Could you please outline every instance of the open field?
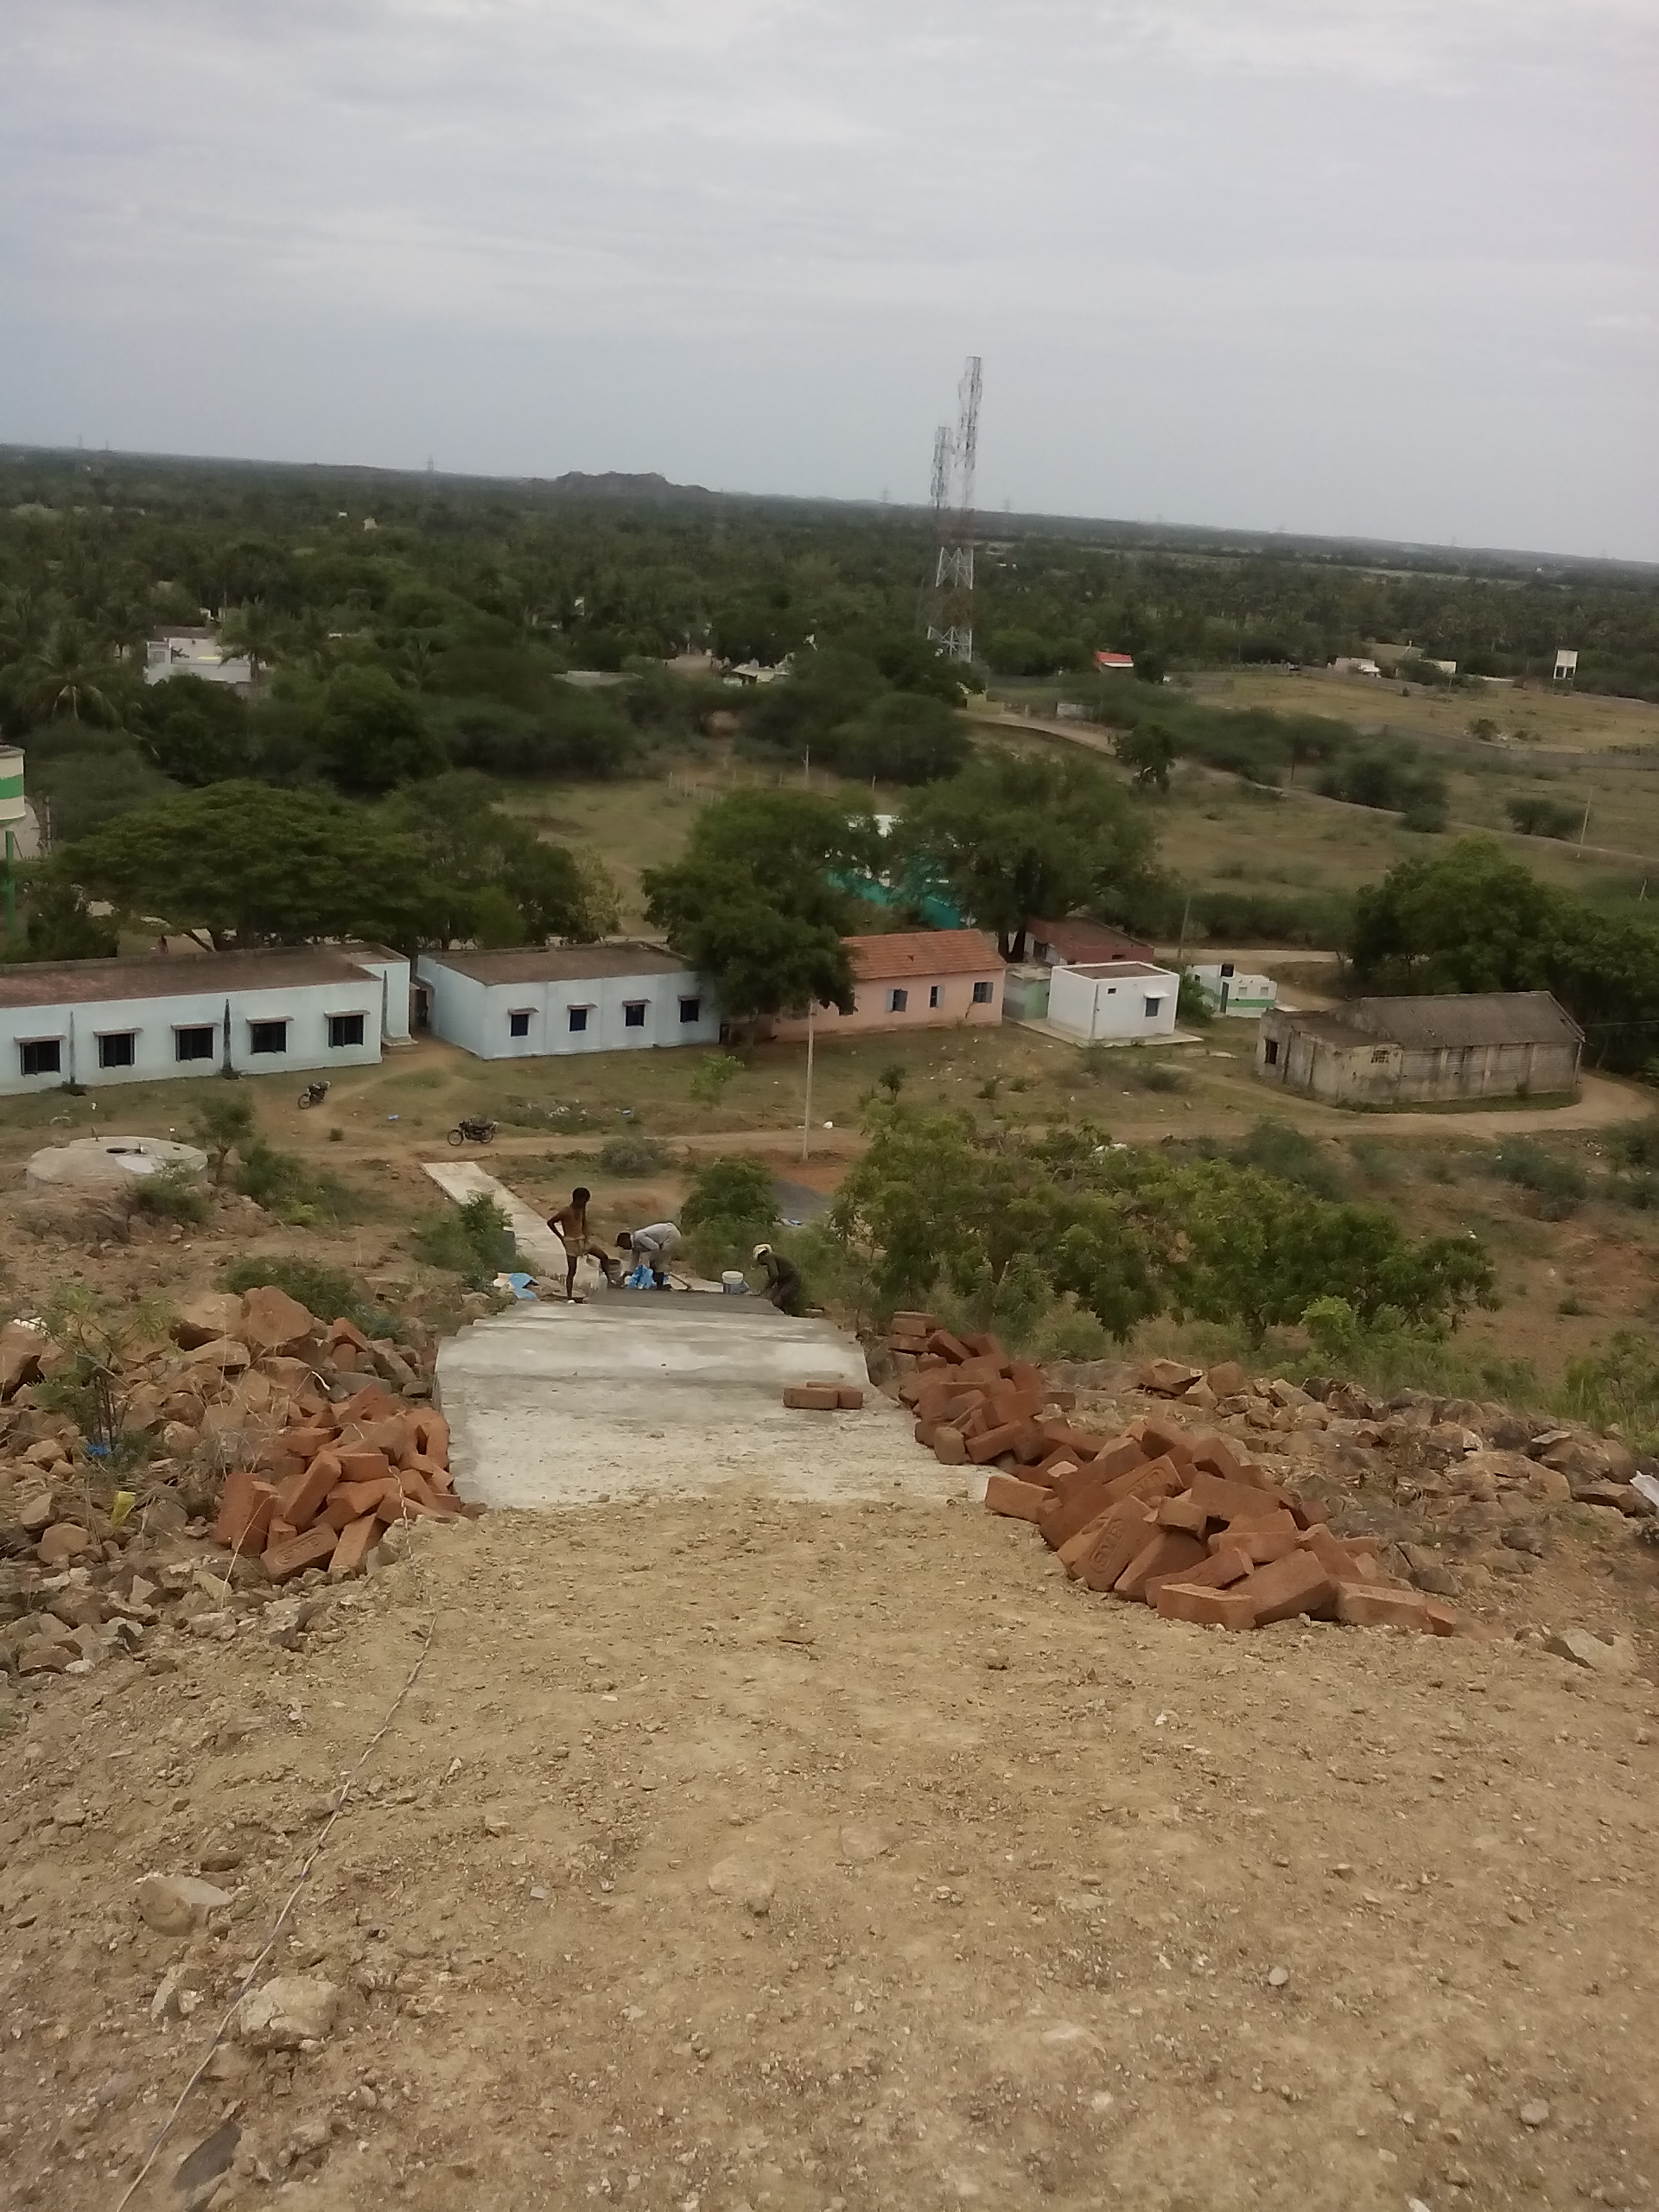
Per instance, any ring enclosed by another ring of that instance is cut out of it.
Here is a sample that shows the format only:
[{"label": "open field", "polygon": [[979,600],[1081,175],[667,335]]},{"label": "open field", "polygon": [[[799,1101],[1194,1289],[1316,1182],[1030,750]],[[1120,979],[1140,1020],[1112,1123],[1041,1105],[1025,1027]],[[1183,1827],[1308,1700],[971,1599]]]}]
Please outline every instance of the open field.
[{"label": "open field", "polygon": [[1243,669],[1223,673],[1201,673],[1183,679],[1182,693],[1204,704],[1264,708],[1287,714],[1317,714],[1351,722],[1364,732],[1384,730],[1424,739],[1465,737],[1472,721],[1484,717],[1497,723],[1505,752],[1533,747],[1586,753],[1633,749],[1659,752],[1659,704],[1572,690],[1492,686],[1440,695],[1414,686],[1405,696],[1399,683],[1309,670],[1294,675],[1274,669]]}]

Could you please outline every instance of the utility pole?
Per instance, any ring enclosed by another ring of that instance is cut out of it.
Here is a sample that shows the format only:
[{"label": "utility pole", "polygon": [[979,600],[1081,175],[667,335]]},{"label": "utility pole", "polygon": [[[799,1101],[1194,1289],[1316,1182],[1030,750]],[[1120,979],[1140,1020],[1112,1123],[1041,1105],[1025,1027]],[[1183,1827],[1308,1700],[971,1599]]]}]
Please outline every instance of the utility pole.
[{"label": "utility pole", "polygon": [[979,413],[982,389],[982,358],[969,356],[959,383],[957,422],[954,431],[941,424],[935,434],[931,485],[936,543],[933,582],[928,607],[926,634],[951,659],[964,665],[972,660],[975,530],[975,483]]},{"label": "utility pole", "polygon": [[810,1001],[807,1015],[805,1100],[803,1117],[801,1160],[804,1162],[808,1160],[812,1109],[812,1089],[814,1068],[814,1044],[815,1007]]},{"label": "utility pole", "polygon": [[1586,801],[1577,845],[1578,857],[1582,857],[1591,810],[1591,803]]}]

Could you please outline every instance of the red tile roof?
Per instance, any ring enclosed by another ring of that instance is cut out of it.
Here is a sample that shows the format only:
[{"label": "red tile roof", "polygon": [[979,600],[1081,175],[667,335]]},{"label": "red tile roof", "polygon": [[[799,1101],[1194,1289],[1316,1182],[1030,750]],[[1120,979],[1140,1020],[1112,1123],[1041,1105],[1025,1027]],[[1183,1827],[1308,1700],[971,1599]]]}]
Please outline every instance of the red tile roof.
[{"label": "red tile roof", "polygon": [[853,937],[843,939],[855,980],[872,981],[899,977],[938,977],[949,975],[996,973],[1004,964],[995,941],[977,929],[930,931]]},{"label": "red tile roof", "polygon": [[1122,959],[1154,960],[1154,947],[1133,938],[1121,929],[1087,919],[1074,918],[1055,921],[1032,919],[1026,924],[1028,940],[1052,946],[1064,962],[1073,964]]}]

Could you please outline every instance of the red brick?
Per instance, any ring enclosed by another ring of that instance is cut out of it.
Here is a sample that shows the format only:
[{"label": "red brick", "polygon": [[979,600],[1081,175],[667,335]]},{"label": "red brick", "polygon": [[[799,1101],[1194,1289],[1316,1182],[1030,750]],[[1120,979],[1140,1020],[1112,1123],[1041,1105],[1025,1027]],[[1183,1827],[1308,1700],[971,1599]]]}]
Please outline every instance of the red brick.
[{"label": "red brick", "polygon": [[334,1427],[318,1423],[291,1427],[281,1432],[271,1440],[269,1448],[276,1452],[290,1454],[302,1462],[308,1462],[319,1451],[328,1448],[334,1443],[336,1432]]},{"label": "red brick", "polygon": [[1244,1552],[1234,1546],[1209,1552],[1205,1558],[1179,1578],[1185,1584],[1207,1587],[1224,1587],[1243,1580],[1253,1571],[1254,1564]]},{"label": "red brick", "polygon": [[1216,1588],[1170,1580],[1160,1584],[1156,1599],[1156,1611],[1163,1618],[1236,1630],[1249,1630],[1257,1625],[1254,1606],[1248,1599],[1241,1597],[1236,1590]]},{"label": "red brick", "polygon": [[403,1402],[392,1396],[384,1385],[377,1382],[367,1384],[334,1408],[335,1421],[342,1427],[350,1423],[374,1421],[401,1415],[404,1409]]},{"label": "red brick", "polygon": [[988,1478],[984,1503],[988,1511],[1034,1522],[1050,1497],[1046,1488],[1021,1481],[1014,1477],[998,1473]]},{"label": "red brick", "polygon": [[1337,1597],[1337,1581],[1311,1553],[1300,1548],[1281,1559],[1259,1567],[1234,1588],[1249,1599],[1255,1610],[1258,1626],[1300,1615],[1325,1615],[1334,1607]]},{"label": "red brick", "polygon": [[978,1464],[985,1464],[994,1460],[1012,1448],[1014,1440],[1020,1432],[1020,1424],[1007,1423],[984,1431],[970,1438],[968,1446],[969,1458]]},{"label": "red brick", "polygon": [[1057,1555],[1071,1577],[1075,1578],[1099,1544],[1109,1528],[1126,1520],[1144,1529],[1147,1525],[1145,1510],[1139,1500],[1128,1499],[1103,1508],[1058,1549]]},{"label": "red brick", "polygon": [[829,1411],[837,1410],[838,1400],[836,1388],[832,1385],[805,1384],[785,1387],[782,1403],[789,1409]]},{"label": "red brick", "polygon": [[983,1332],[962,1332],[961,1340],[971,1356],[994,1358],[1001,1365],[1006,1360],[1006,1354],[1001,1341],[994,1333]]},{"label": "red brick", "polygon": [[1201,1537],[1207,1529],[1209,1517],[1201,1503],[1185,1492],[1178,1492],[1163,1498],[1157,1506],[1154,1517],[1161,1527],[1182,1530]]},{"label": "red brick", "polygon": [[[235,1470],[226,1476],[213,1532],[214,1541],[237,1551],[245,1548],[251,1535],[261,1535],[270,1521],[275,1493],[270,1484],[261,1483],[251,1471]],[[263,1548],[256,1542],[248,1548],[256,1551]]]},{"label": "red brick", "polygon": [[325,1333],[324,1342],[331,1347],[349,1344],[360,1351],[368,1351],[368,1341],[361,1331],[347,1319],[340,1317],[331,1323]]},{"label": "red brick", "polygon": [[1285,1557],[1301,1548],[1301,1533],[1287,1515],[1268,1522],[1236,1522],[1208,1541],[1214,1548],[1239,1548],[1255,1564],[1263,1565]]},{"label": "red brick", "polygon": [[1166,1457],[1150,1462],[1142,1462],[1138,1468],[1116,1478],[1109,1486],[1112,1498],[1131,1496],[1139,1497],[1154,1509],[1164,1498],[1182,1493],[1183,1471]]},{"label": "red brick", "polygon": [[1150,1459],[1166,1455],[1190,1465],[1193,1458],[1193,1441],[1186,1429],[1167,1420],[1150,1417],[1142,1419],[1139,1424],[1139,1441],[1144,1455]]},{"label": "red brick", "polygon": [[1196,1470],[1186,1484],[1192,1495],[1202,1503],[1211,1517],[1219,1520],[1260,1520],[1287,1508],[1287,1501],[1281,1493],[1221,1478]]},{"label": "red brick", "polygon": [[988,1389],[1001,1378],[1002,1371],[1001,1360],[975,1357],[951,1370],[960,1386]]},{"label": "red brick", "polygon": [[268,1550],[293,1541],[299,1532],[274,1512],[265,1533],[264,1548]]},{"label": "red brick", "polygon": [[1179,1580],[1181,1570],[1198,1565],[1207,1557],[1200,1540],[1187,1532],[1154,1528],[1141,1551],[1136,1554],[1112,1586],[1116,1594],[1129,1599],[1146,1599],[1148,1582],[1166,1577]]},{"label": "red brick", "polygon": [[924,1334],[931,1333],[938,1325],[937,1319],[931,1313],[911,1310],[895,1313],[892,1317],[890,1325],[893,1328],[907,1328],[918,1331]]},{"label": "red brick", "polygon": [[963,1363],[972,1356],[967,1346],[948,1330],[936,1327],[926,1338],[925,1349],[956,1364]]},{"label": "red brick", "polygon": [[405,1418],[417,1452],[426,1457],[448,1461],[450,1444],[450,1429],[446,1416],[434,1407],[422,1406],[410,1409]]},{"label": "red brick", "polygon": [[1040,1524],[1046,1541],[1056,1550],[1061,1548],[1092,1519],[1116,1503],[1108,1486],[1091,1478],[1086,1468],[1052,1484],[1052,1501]]},{"label": "red brick", "polygon": [[1040,1402],[1046,1402],[1048,1386],[1045,1371],[1039,1363],[1027,1360],[1015,1360],[1010,1363],[1009,1379],[1020,1388],[1038,1393]]},{"label": "red brick", "polygon": [[1438,1636],[1451,1636],[1458,1632],[1459,1626],[1459,1618],[1455,1608],[1442,1601],[1430,1599],[1427,1609],[1428,1627],[1431,1632]]},{"label": "red brick", "polygon": [[330,1492],[341,1481],[343,1471],[340,1459],[334,1452],[326,1450],[315,1454],[303,1472],[283,1486],[277,1496],[276,1515],[299,1531],[309,1527]]},{"label": "red brick", "polygon": [[959,1431],[946,1424],[936,1431],[932,1449],[939,1463],[947,1465],[961,1465],[968,1463],[967,1446]]},{"label": "red brick", "polygon": [[378,1482],[339,1484],[330,1494],[322,1515],[338,1529],[342,1529],[354,1521],[372,1513],[389,1491],[395,1493],[399,1486],[396,1478],[389,1476]]},{"label": "red brick", "polygon": [[1077,1579],[1090,1590],[1108,1591],[1146,1544],[1154,1529],[1149,1515],[1138,1501],[1127,1501],[1120,1512],[1115,1513],[1093,1551],[1079,1566]]},{"label": "red brick", "polygon": [[353,1447],[339,1449],[337,1455],[340,1470],[340,1479],[349,1482],[367,1482],[383,1480],[391,1472],[391,1462],[384,1451]]},{"label": "red brick", "polygon": [[1355,1575],[1352,1560],[1347,1548],[1322,1525],[1298,1532],[1298,1542],[1320,1560],[1338,1583],[1363,1579]]},{"label": "red brick", "polygon": [[1345,1624],[1359,1627],[1392,1626],[1428,1631],[1428,1598],[1414,1589],[1390,1588],[1347,1582],[1338,1584],[1336,1618]]},{"label": "red brick", "polygon": [[271,1581],[283,1581],[312,1567],[327,1565],[338,1541],[338,1533],[326,1522],[265,1551],[262,1560],[267,1575]]},{"label": "red brick", "polygon": [[1023,1465],[1033,1466],[1040,1464],[1046,1455],[1046,1444],[1030,1419],[1020,1421],[1013,1448],[1015,1456]]},{"label": "red brick", "polygon": [[361,1571],[368,1552],[379,1536],[381,1525],[372,1513],[351,1522],[340,1534],[329,1563],[330,1580],[351,1575]]},{"label": "red brick", "polygon": [[1300,1527],[1309,1529],[1324,1525],[1329,1522],[1329,1510],[1324,1504],[1313,1500],[1304,1499],[1298,1496],[1290,1497],[1290,1509]]}]

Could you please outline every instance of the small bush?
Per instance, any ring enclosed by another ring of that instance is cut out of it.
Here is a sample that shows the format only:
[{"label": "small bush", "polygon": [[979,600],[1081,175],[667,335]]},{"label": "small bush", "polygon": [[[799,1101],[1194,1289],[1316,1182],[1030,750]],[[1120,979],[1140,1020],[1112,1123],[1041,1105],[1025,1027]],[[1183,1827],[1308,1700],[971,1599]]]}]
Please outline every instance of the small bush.
[{"label": "small bush", "polygon": [[742,1071],[742,1061],[734,1055],[726,1052],[715,1052],[706,1056],[693,1071],[689,1088],[690,1095],[695,1103],[717,1107],[729,1085]]},{"label": "small bush", "polygon": [[1343,1196],[1342,1179],[1317,1141],[1288,1123],[1265,1118],[1256,1123],[1247,1137],[1230,1148],[1227,1155],[1236,1166],[1255,1167],[1322,1198],[1338,1201]]},{"label": "small bush", "polygon": [[496,1107],[496,1119],[509,1126],[530,1128],[564,1134],[582,1134],[594,1127],[593,1117],[578,1103],[542,1103],[522,1100],[507,1100]]},{"label": "small bush", "polygon": [[487,1288],[496,1274],[512,1267],[516,1255],[511,1224],[488,1192],[480,1192],[456,1209],[441,1213],[420,1227],[410,1239],[411,1249],[428,1264],[461,1276],[470,1288]]},{"label": "small bush", "polygon": [[1599,1430],[1618,1427],[1627,1444],[1638,1452],[1659,1448],[1659,1350],[1650,1339],[1631,1330],[1617,1332],[1601,1351],[1569,1363],[1557,1403],[1560,1411]]},{"label": "small bush", "polygon": [[1100,1041],[1093,1041],[1081,1047],[1078,1053],[1078,1062],[1081,1073],[1092,1079],[1103,1078],[1110,1071],[1113,1060],[1113,1049]]},{"label": "small bush", "polygon": [[1507,1141],[1493,1157],[1493,1170],[1504,1179],[1529,1192],[1538,1200],[1538,1211],[1546,1219],[1561,1219],[1573,1213],[1589,1194],[1589,1178],[1579,1162],[1560,1158],[1528,1140],[1518,1138]]},{"label": "small bush", "polygon": [[373,1305],[353,1279],[343,1271],[299,1258],[247,1256],[233,1263],[222,1277],[226,1289],[238,1294],[259,1287],[276,1287],[303,1306],[321,1322],[346,1319],[371,1338],[397,1333],[392,1317]]},{"label": "small bush", "polygon": [[1179,1071],[1164,1062],[1145,1058],[1132,1052],[1128,1057],[1128,1071],[1130,1080],[1142,1089],[1157,1093],[1175,1093],[1185,1089],[1184,1079]]},{"label": "small bush", "polygon": [[353,1219],[357,1211],[352,1194],[334,1176],[314,1173],[297,1156],[284,1153],[256,1136],[245,1139],[241,1145],[241,1160],[234,1177],[235,1188],[289,1225],[305,1228],[340,1226]]},{"label": "small bush", "polygon": [[1037,1329],[1032,1343],[1033,1357],[1044,1362],[1088,1361],[1105,1357],[1111,1349],[1110,1338],[1095,1315],[1073,1306],[1056,1306]]},{"label": "small bush", "polygon": [[1624,1166],[1635,1169],[1659,1170],[1659,1116],[1644,1122],[1609,1133],[1608,1147],[1615,1160]]},{"label": "small bush", "polygon": [[208,1198],[195,1172],[183,1162],[172,1162],[138,1179],[133,1196],[133,1211],[149,1217],[180,1223],[200,1224],[207,1219],[209,1210]]},{"label": "small bush", "polygon": [[764,1161],[735,1154],[710,1160],[697,1171],[680,1217],[693,1261],[701,1271],[712,1275],[733,1266],[747,1264],[755,1242],[769,1240],[778,1218],[772,1172]]},{"label": "small bush", "polygon": [[617,1177],[632,1177],[654,1173],[670,1166],[671,1157],[668,1148],[661,1141],[639,1135],[626,1133],[608,1139],[597,1154],[596,1165],[602,1173]]},{"label": "small bush", "polygon": [[1624,1176],[1615,1175],[1608,1179],[1605,1194],[1611,1202],[1640,1211],[1659,1211],[1659,1174],[1646,1172]]}]

